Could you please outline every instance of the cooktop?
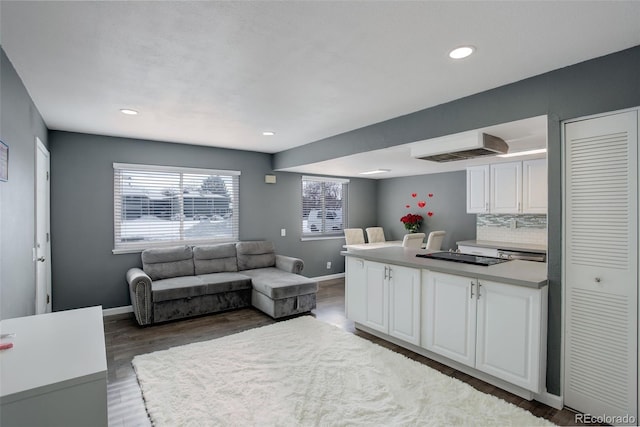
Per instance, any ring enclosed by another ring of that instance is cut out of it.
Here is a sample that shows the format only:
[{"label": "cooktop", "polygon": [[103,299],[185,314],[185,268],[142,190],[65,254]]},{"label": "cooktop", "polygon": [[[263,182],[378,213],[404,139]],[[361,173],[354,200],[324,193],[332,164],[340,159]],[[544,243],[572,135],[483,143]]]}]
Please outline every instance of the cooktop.
[{"label": "cooktop", "polygon": [[422,254],[417,254],[416,257],[428,258],[442,260],[464,263],[484,266],[488,266],[510,261],[507,259],[498,258],[453,252],[434,252],[436,253]]}]

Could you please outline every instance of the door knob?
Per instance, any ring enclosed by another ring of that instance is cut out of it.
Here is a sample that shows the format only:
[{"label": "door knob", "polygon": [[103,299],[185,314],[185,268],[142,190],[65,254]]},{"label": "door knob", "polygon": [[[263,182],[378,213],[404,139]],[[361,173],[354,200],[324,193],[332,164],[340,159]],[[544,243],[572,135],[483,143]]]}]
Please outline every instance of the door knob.
[{"label": "door knob", "polygon": [[37,261],[41,262],[45,262],[45,257],[41,257],[37,258]]},{"label": "door knob", "polygon": [[595,279],[594,279],[596,283],[600,283],[601,282],[601,278],[599,277],[595,277]]}]

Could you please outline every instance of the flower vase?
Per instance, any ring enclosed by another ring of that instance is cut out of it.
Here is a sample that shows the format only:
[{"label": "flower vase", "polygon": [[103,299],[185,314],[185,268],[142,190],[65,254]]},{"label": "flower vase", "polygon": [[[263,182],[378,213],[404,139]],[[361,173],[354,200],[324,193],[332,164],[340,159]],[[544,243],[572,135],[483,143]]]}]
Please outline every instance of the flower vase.
[{"label": "flower vase", "polygon": [[419,231],[420,225],[421,224],[415,223],[413,224],[406,224],[405,227],[408,231],[410,233],[416,233]]}]

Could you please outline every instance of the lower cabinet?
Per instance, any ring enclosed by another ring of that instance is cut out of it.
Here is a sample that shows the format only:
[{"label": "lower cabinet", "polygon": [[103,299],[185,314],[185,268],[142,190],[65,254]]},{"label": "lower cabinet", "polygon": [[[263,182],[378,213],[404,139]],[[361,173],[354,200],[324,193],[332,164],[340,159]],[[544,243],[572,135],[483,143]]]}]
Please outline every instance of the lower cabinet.
[{"label": "lower cabinet", "polygon": [[345,292],[345,307],[346,317],[355,322],[364,323],[366,315],[366,289],[365,260],[352,257],[346,257],[345,268],[346,275]]},{"label": "lower cabinet", "polygon": [[422,347],[428,350],[469,366],[526,389],[536,392],[541,392],[541,368],[546,356],[542,338],[547,331],[543,317],[543,303],[546,299],[546,288],[535,289],[441,273],[423,271],[422,281],[426,284],[423,298]]},{"label": "lower cabinet", "polygon": [[348,318],[371,329],[422,348],[535,393],[544,392],[546,352],[546,321],[547,287],[537,289],[424,270],[369,261],[349,256],[346,260],[346,313]]},{"label": "lower cabinet", "polygon": [[346,290],[346,312],[348,318],[375,330],[395,337],[416,345],[420,344],[420,269],[411,268],[368,261],[348,256],[346,264],[347,285]]}]

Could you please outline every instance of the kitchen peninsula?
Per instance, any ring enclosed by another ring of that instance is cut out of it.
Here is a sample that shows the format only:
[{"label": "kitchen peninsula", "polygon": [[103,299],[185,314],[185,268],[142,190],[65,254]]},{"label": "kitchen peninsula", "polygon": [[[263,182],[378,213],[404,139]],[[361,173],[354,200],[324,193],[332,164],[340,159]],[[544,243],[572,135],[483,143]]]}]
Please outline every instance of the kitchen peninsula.
[{"label": "kitchen peninsula", "polygon": [[377,249],[343,252],[346,259],[346,315],[355,322],[355,327],[481,379],[525,398],[541,400],[540,396],[546,392],[547,263],[512,260],[489,266],[483,266],[417,257],[416,254],[428,254],[427,250],[398,247],[386,247]]}]

